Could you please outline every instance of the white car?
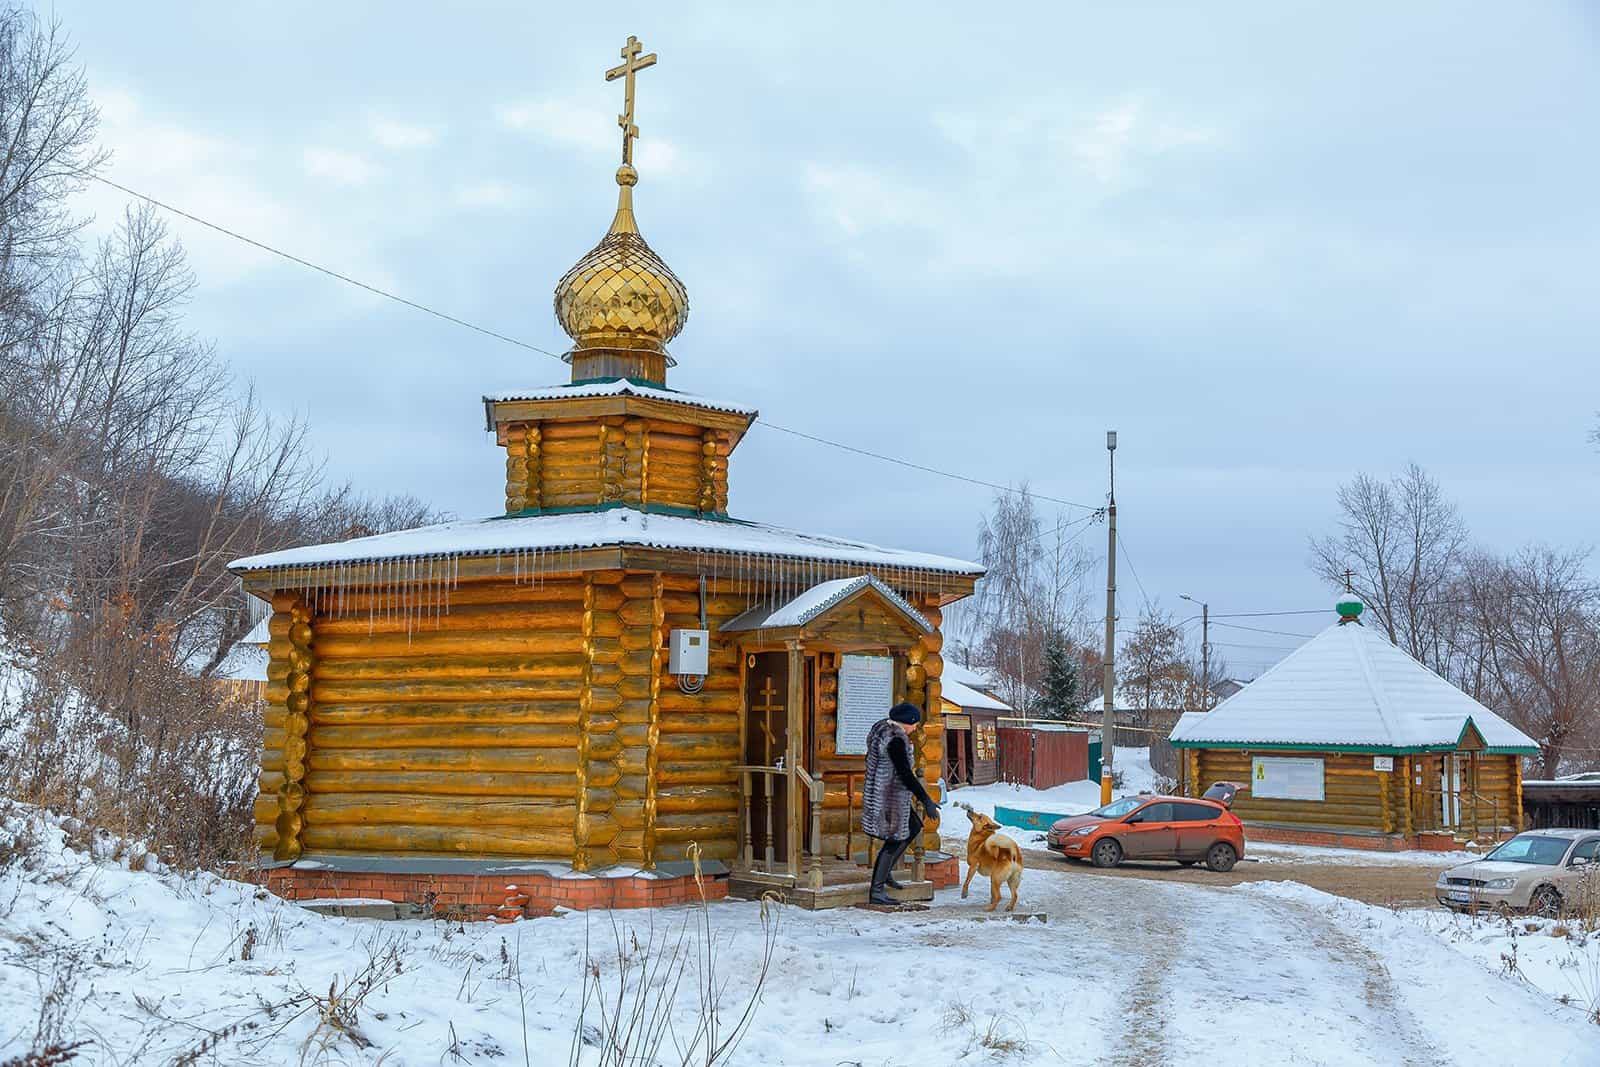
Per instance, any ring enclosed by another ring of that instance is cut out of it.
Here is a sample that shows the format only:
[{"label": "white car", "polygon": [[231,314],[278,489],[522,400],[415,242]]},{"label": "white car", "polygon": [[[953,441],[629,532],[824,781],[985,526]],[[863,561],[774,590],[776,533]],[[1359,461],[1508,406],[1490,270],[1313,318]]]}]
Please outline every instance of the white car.
[{"label": "white car", "polygon": [[1453,910],[1472,911],[1480,909],[1526,911],[1551,917],[1581,907],[1586,898],[1595,899],[1600,890],[1600,830],[1552,828],[1523,832],[1505,842],[1483,858],[1442,872],[1435,886],[1436,900]]}]

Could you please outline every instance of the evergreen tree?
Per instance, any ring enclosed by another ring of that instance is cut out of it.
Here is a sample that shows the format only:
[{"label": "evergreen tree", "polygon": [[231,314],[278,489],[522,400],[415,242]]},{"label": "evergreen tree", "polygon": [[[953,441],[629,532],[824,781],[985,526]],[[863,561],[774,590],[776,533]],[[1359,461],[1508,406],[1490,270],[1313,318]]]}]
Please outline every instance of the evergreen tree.
[{"label": "evergreen tree", "polygon": [[1039,717],[1059,720],[1072,719],[1082,708],[1082,697],[1079,662],[1076,651],[1064,635],[1057,633],[1047,637],[1044,653],[1044,667],[1039,704]]}]

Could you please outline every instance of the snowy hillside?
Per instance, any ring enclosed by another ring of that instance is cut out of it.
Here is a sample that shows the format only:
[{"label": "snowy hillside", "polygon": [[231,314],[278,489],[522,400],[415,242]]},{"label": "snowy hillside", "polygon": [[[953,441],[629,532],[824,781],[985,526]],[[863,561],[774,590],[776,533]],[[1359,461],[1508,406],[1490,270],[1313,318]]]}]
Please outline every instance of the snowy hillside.
[{"label": "snowy hillside", "polygon": [[[1290,887],[1227,890],[1029,871],[1022,884],[1023,909],[1048,912],[1049,924],[982,920],[980,899],[945,891],[932,912],[891,916],[853,910],[813,913],[771,909],[776,928],[767,977],[748,1032],[730,1062],[739,1064],[1192,1063],[1215,1067],[1218,1047],[1235,1063],[1339,1064],[1468,1062],[1492,1047],[1495,1064],[1592,1064],[1596,1033],[1583,1014],[1488,961],[1477,944],[1393,914]],[[619,948],[635,974],[656,947],[687,935],[683,981],[656,983],[674,1006],[654,1062],[678,1064],[673,1042],[690,1042],[698,1020],[704,961],[699,909],[559,916],[511,925],[383,922],[323,917],[217,877],[130,870],[108,839],[98,844],[99,861],[71,846],[60,822],[12,813],[7,840],[29,820],[38,839],[25,866],[13,861],[0,881],[0,1059],[54,1042],[81,1043],[75,1064],[596,1064],[602,1020],[592,1001],[583,1007],[582,958],[588,940],[602,986],[614,990]],[[717,944],[713,977],[724,1036],[734,1031],[760,972],[765,943],[761,905],[731,902],[708,909]],[[1567,939],[1561,949],[1579,954],[1575,970],[1597,967],[1596,945]]]}]

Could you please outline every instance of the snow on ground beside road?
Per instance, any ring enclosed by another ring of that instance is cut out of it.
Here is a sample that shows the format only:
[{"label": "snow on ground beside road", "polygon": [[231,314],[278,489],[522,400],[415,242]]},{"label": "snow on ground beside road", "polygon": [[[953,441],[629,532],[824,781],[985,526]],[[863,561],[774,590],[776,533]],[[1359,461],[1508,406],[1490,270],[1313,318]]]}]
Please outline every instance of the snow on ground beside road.
[{"label": "snow on ground beside road", "polygon": [[[968,804],[979,812],[993,816],[996,806],[1065,814],[1079,814],[1100,807],[1100,782],[1081,780],[1042,790],[1005,783],[996,783],[985,786],[965,786],[950,790],[942,806],[940,836],[964,841],[970,832],[970,823],[964,811],[957,807],[958,803]],[[1114,791],[1115,797],[1152,792],[1156,776],[1149,765],[1149,748],[1118,748],[1113,765],[1123,774],[1123,787]],[[1028,831],[1008,828],[1006,832],[1016,835],[1029,835]]]},{"label": "snow on ground beside road", "polygon": [[[1292,882],[1259,882],[1236,886],[1233,891],[1258,894],[1315,908],[1382,954],[1390,971],[1416,978],[1416,985],[1437,987],[1409,995],[1437,998],[1441,1012],[1463,1003],[1459,990],[1440,980],[1442,974],[1460,975],[1459,966],[1439,956],[1441,950],[1470,960],[1482,974],[1535,993],[1562,1006],[1556,1010],[1580,1018],[1600,1012],[1600,932],[1585,932],[1579,923],[1524,917],[1465,916],[1439,908],[1392,909],[1353,901]],[[1487,1027],[1484,1048],[1503,1048],[1518,1039],[1495,1035]],[[1600,1053],[1592,1053],[1590,1062],[1600,1061]]]},{"label": "snow on ground beside road", "polygon": [[1482,859],[1481,854],[1458,851],[1445,852],[1414,850],[1391,852],[1361,849],[1350,849],[1249,841],[1247,828],[1247,855],[1260,863],[1310,863],[1345,866],[1421,866],[1441,869]]},{"label": "snow on ground beside road", "polygon": [[[930,912],[887,915],[852,909],[815,913],[782,909],[767,983],[751,1029],[732,1062],[744,1065],[1148,1064],[1289,1063],[1328,1065],[1469,1062],[1491,1050],[1496,1067],[1592,1064],[1595,1031],[1580,1014],[1462,954],[1441,930],[1296,887],[1245,891],[1029,870],[1022,881],[1022,910],[1048,912],[1049,924],[981,920],[986,888],[967,901],[947,889]],[[572,914],[511,925],[365,921],[318,916],[245,885],[212,877],[140,872],[69,849],[58,821],[50,819],[31,871],[13,865],[0,878],[0,1059],[28,1050],[44,1003],[62,1038],[91,1040],[75,1063],[166,1063],[225,1031],[199,1064],[507,1064],[530,1063],[566,1064],[579,1009],[578,977],[587,936],[608,984],[616,972],[615,947],[674,935],[699,909]],[[762,955],[761,905],[729,902],[706,909],[717,936],[724,1027],[741,1009]],[[345,1003],[344,1031],[321,1024],[318,999],[375,965],[383,975],[358,1003]],[[685,1038],[697,1018],[694,965],[676,994],[676,1033]]]}]

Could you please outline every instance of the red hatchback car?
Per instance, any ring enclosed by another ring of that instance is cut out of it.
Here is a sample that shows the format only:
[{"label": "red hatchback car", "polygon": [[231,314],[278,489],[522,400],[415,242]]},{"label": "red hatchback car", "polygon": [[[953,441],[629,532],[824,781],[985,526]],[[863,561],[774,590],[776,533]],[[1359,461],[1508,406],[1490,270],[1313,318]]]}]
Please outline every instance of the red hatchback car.
[{"label": "red hatchback car", "polygon": [[1245,844],[1241,820],[1227,809],[1235,788],[1219,782],[1202,799],[1146,795],[1123,798],[1092,812],[1056,821],[1047,834],[1047,848],[1070,859],[1087,859],[1097,867],[1115,867],[1124,860],[1170,860],[1185,865],[1204,862],[1211,871],[1228,872],[1244,854]]}]

